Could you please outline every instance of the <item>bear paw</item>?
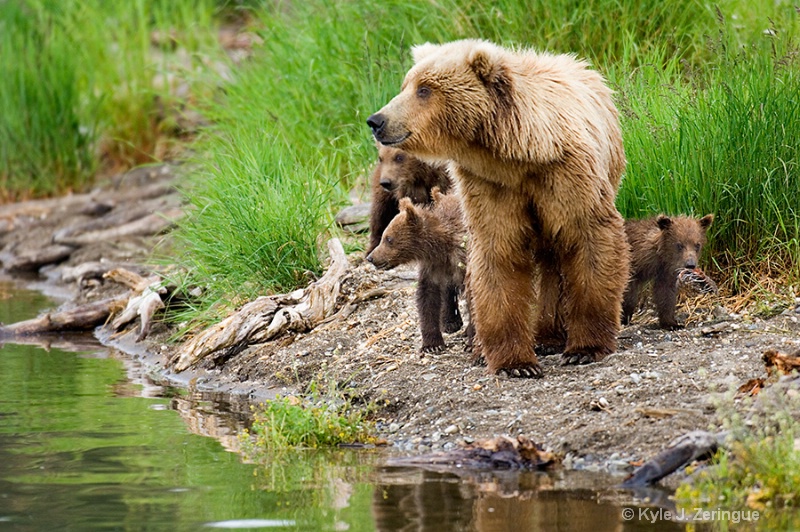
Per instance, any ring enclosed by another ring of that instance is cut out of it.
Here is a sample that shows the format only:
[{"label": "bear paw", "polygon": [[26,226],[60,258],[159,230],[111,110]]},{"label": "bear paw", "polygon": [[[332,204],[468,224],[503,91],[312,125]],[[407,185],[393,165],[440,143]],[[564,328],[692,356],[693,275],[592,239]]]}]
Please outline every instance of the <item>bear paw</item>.
[{"label": "bear paw", "polygon": [[543,377],[543,369],[537,364],[532,364],[528,366],[509,368],[502,368],[496,371],[496,375],[508,378],[534,378],[538,379]]},{"label": "bear paw", "polygon": [[478,355],[480,356],[474,356],[472,360],[472,364],[475,366],[486,367],[487,363],[485,359],[482,355]]},{"label": "bear paw", "polygon": [[600,361],[603,357],[599,355],[591,353],[564,353],[561,357],[561,366],[572,365],[585,365]]},{"label": "bear paw", "polygon": [[454,320],[452,321],[444,322],[442,326],[443,331],[447,333],[454,333],[458,331],[462,328],[463,324],[461,320]]},{"label": "bear paw", "polygon": [[555,355],[563,352],[566,346],[562,345],[551,345],[537,344],[534,348],[535,354],[539,357],[543,357]]}]

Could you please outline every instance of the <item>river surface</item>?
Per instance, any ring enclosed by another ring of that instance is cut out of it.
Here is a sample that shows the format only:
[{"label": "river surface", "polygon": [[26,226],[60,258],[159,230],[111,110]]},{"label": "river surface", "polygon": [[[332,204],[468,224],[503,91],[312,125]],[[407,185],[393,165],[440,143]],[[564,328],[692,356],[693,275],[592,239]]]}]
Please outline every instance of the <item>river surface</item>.
[{"label": "river surface", "polygon": [[[388,451],[341,450],[329,452],[293,452],[270,457],[260,464],[245,463],[239,453],[238,432],[248,424],[247,408],[228,397],[190,394],[183,390],[158,386],[137,371],[127,356],[102,346],[90,336],[57,337],[28,344],[0,343],[0,530],[39,531],[143,530],[166,531],[231,529],[246,530],[415,531],[642,530],[683,530],[683,526],[631,504],[632,494],[614,488],[621,478],[587,473],[458,473],[383,467]],[[40,294],[0,281],[0,323],[10,323],[33,317],[55,303]],[[666,501],[668,492],[653,489],[637,496]]]}]

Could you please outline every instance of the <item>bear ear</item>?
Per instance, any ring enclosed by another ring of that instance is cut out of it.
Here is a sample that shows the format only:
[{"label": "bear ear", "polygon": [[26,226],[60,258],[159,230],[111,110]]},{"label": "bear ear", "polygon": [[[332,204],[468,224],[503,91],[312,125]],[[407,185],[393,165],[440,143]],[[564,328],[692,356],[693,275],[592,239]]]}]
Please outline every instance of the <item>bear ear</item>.
[{"label": "bear ear", "polygon": [[434,203],[438,203],[442,195],[440,188],[440,187],[436,186],[431,189],[431,197]]},{"label": "bear ear", "polygon": [[660,230],[664,231],[670,227],[673,221],[667,216],[662,214],[657,217],[656,222]]},{"label": "bear ear", "polygon": [[700,226],[705,230],[706,230],[710,227],[712,223],[714,218],[714,214],[708,214],[700,219],[699,222]]},{"label": "bear ear", "polygon": [[501,80],[503,72],[502,66],[493,60],[487,51],[482,49],[476,49],[469,59],[469,63],[470,67],[479,79],[486,85],[494,84]]},{"label": "bear ear", "polygon": [[411,50],[413,59],[415,63],[418,63],[431,54],[438,46],[427,42],[421,45],[413,46]]}]

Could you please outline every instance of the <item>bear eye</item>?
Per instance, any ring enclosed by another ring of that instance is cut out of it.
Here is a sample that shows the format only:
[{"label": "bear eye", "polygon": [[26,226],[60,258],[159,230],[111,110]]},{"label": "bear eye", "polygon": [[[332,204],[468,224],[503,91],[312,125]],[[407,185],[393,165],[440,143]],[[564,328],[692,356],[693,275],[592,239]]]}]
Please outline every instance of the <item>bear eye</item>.
[{"label": "bear eye", "polygon": [[419,86],[416,92],[417,97],[424,99],[427,99],[431,94],[432,90],[427,86]]},{"label": "bear eye", "polygon": [[684,247],[683,244],[679,243],[678,242],[675,246],[676,250],[678,251],[682,251]]},{"label": "bear eye", "polygon": [[405,155],[403,154],[397,154],[394,159],[396,163],[403,163],[405,160]]},{"label": "bear eye", "polygon": [[394,242],[394,238],[391,236],[386,236],[386,243],[391,246]]},{"label": "bear eye", "polygon": [[701,248],[701,246],[698,242],[698,244],[695,244],[695,251],[699,252]]}]

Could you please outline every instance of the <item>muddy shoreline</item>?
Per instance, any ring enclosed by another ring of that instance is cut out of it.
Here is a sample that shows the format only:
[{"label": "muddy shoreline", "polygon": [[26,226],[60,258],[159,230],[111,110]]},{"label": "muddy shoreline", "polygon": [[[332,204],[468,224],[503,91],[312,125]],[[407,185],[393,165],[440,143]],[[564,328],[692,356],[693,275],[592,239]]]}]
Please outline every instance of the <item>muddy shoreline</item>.
[{"label": "muddy shoreline", "polygon": [[[103,325],[94,332],[103,344],[118,349],[145,368],[153,381],[200,391],[228,393],[254,403],[303,390],[310,382],[349,389],[359,401],[374,404],[378,432],[396,451],[408,454],[448,449],[486,437],[523,434],[564,456],[567,467],[622,473],[666,446],[674,438],[692,430],[718,428],[717,406],[738,401],[729,391],[753,378],[766,376],[761,356],[767,348],[790,352],[800,348],[800,298],[759,315],[747,312],[733,313],[711,295],[682,306],[681,311],[689,326],[676,331],[659,330],[652,312],[639,313],[620,334],[620,350],[599,363],[578,367],[561,367],[556,356],[541,359],[546,376],[540,380],[500,379],[470,364],[462,331],[446,337],[447,347],[442,353],[421,356],[414,298],[414,270],[379,272],[354,253],[342,282],[342,301],[360,301],[351,309],[308,332],[284,334],[271,341],[253,345],[232,356],[212,358],[180,373],[168,364],[178,346],[168,343],[169,330],[157,321],[147,339],[138,343],[136,319],[119,333]],[[0,259],[7,274],[35,289],[57,297],[65,308],[122,292],[122,288],[102,276],[113,267],[125,267],[147,277],[155,270],[148,258],[154,247],[168,253],[170,223],[137,231],[143,218],[173,220],[179,216],[180,196],[174,191],[177,167],[167,165],[131,171],[88,194],[0,207]]]}]

